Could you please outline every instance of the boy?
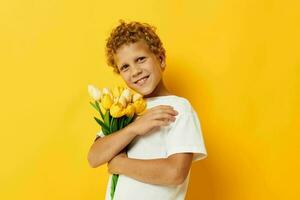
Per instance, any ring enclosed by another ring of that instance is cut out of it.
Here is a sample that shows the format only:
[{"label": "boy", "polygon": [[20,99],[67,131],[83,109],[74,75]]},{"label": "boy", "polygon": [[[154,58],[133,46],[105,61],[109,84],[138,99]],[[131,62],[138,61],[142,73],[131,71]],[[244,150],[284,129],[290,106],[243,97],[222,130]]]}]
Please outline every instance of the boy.
[{"label": "boy", "polygon": [[[114,196],[114,200],[183,200],[186,194],[192,162],[205,158],[207,155],[197,114],[188,100],[170,93],[163,82],[163,73],[166,67],[165,60],[166,56],[165,51],[159,38],[155,32],[155,27],[149,25],[145,23],[133,22],[127,24],[121,20],[121,24],[114,29],[107,40],[106,51],[108,64],[113,67],[115,73],[119,73],[128,86],[132,89],[142,94],[147,102],[147,111],[133,122],[126,127],[110,135],[104,137],[99,133],[90,149],[88,156],[89,163],[93,167],[97,167],[108,162],[108,169],[111,174],[119,174],[119,177]],[[110,195],[111,175],[107,187],[106,200],[110,200]],[[127,145],[127,153],[122,151]]]}]

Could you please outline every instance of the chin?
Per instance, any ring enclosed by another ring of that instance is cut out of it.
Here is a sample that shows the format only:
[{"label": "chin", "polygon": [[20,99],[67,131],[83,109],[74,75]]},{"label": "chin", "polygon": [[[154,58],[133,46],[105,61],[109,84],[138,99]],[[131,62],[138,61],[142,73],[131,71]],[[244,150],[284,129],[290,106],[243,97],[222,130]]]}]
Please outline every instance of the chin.
[{"label": "chin", "polygon": [[154,92],[155,88],[149,90],[147,90],[142,93],[141,94],[146,97],[151,97]]},{"label": "chin", "polygon": [[141,95],[146,96],[152,93],[153,91],[153,89],[149,89],[146,87],[144,88],[135,88],[135,92],[136,91],[141,94]]}]

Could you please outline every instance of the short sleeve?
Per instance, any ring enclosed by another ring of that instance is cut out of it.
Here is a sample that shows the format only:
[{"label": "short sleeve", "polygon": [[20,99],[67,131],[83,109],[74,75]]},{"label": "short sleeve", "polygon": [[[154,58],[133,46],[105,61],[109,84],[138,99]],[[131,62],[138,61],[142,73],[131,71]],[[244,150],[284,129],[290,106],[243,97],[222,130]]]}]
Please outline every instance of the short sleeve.
[{"label": "short sleeve", "polygon": [[178,153],[188,153],[186,152],[194,153],[193,162],[203,159],[208,156],[207,154],[201,128],[201,125],[196,112],[192,108],[190,112],[184,112],[180,113],[174,122],[170,124],[167,130],[166,137],[166,143],[167,157],[173,154]]}]

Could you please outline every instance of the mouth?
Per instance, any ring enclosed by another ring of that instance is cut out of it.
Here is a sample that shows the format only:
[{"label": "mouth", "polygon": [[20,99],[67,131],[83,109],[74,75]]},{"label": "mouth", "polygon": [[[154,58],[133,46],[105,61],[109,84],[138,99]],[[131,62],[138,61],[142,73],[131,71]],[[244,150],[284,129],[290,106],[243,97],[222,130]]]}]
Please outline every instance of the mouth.
[{"label": "mouth", "polygon": [[145,76],[134,82],[134,84],[139,85],[137,86],[142,86],[148,79],[150,75],[146,76]]}]

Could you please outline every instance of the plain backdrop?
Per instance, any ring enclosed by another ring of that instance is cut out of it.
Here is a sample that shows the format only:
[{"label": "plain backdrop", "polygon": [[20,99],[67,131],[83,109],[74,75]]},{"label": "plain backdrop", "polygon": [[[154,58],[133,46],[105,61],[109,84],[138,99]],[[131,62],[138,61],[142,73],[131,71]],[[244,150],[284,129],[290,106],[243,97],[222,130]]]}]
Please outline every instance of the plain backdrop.
[{"label": "plain backdrop", "polygon": [[299,199],[300,179],[299,149],[300,109],[300,49],[299,2],[288,0],[283,1],[269,0],[230,0],[190,1],[168,0],[88,1],[12,0],[0,2],[0,53],[1,131],[0,199],[45,200],[61,199],[84,200],[100,200],[104,198],[108,174],[106,165],[92,169],[87,162],[87,153],[99,128],[93,117],[97,115],[89,103],[90,98],[87,92],[87,84],[93,84],[101,88],[125,83],[106,65],[104,52],[105,40],[114,26],[118,25],[118,20],[146,22],[156,26],[167,52],[167,67],[164,75],[167,87],[174,93],[190,100],[200,118],[208,156],[205,160],[199,161],[192,166],[191,180],[186,200],[262,200],[273,199],[290,200]]}]

